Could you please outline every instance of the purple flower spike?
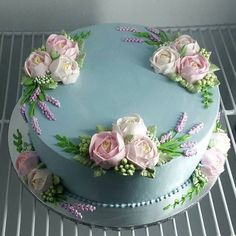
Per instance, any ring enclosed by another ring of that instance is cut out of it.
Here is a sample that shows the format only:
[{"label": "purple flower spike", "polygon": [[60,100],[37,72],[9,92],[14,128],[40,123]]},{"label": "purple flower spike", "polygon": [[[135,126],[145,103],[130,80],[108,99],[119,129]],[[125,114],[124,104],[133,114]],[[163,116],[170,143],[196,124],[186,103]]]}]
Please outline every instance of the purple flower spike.
[{"label": "purple flower spike", "polygon": [[199,133],[202,128],[204,127],[204,123],[202,121],[201,123],[194,125],[188,132],[189,135],[191,135]]},{"label": "purple flower spike", "polygon": [[55,120],[55,116],[54,115],[50,110],[46,104],[47,103],[42,102],[38,102],[38,106],[41,111],[48,120]]},{"label": "purple flower spike", "polygon": [[183,148],[193,148],[196,144],[196,142],[192,141],[188,141],[182,144],[181,145],[180,147]]},{"label": "purple flower spike", "polygon": [[26,116],[26,105],[24,104],[20,106],[20,113],[23,119],[27,124],[28,122],[28,120]]},{"label": "purple flower spike", "polygon": [[162,144],[168,141],[172,138],[172,132],[168,131],[170,132],[165,133],[167,134],[162,135],[160,139],[160,143]]},{"label": "purple flower spike", "polygon": [[38,119],[34,116],[31,121],[31,125],[35,132],[39,135],[41,134],[41,130],[38,122]]},{"label": "purple flower spike", "polygon": [[151,33],[150,32],[150,36],[151,40],[158,42],[160,42],[161,39],[160,38],[158,35]]},{"label": "purple flower spike", "polygon": [[46,101],[59,108],[61,104],[60,105],[60,101],[48,95],[46,95]]},{"label": "purple flower spike", "polygon": [[156,28],[148,27],[146,27],[146,30],[152,33],[157,35],[158,33],[159,35],[160,30]]},{"label": "purple flower spike", "polygon": [[175,131],[178,133],[182,132],[187,121],[187,117],[188,119],[187,114],[186,112],[183,112],[180,118],[179,119],[177,124],[175,128]]},{"label": "purple flower spike", "polygon": [[184,156],[189,157],[193,156],[197,154],[197,150],[195,149],[189,149],[187,150],[186,150],[183,152]]},{"label": "purple flower spike", "polygon": [[37,97],[38,97],[41,91],[40,87],[37,87],[33,93],[30,98],[30,102],[32,102],[36,101]]},{"label": "purple flower spike", "polygon": [[123,26],[118,26],[117,29],[117,31],[126,32],[133,32],[134,33],[138,31],[134,28]]},{"label": "purple flower spike", "polygon": [[134,43],[142,43],[145,41],[143,39],[137,38],[125,38],[124,37],[123,42]]}]

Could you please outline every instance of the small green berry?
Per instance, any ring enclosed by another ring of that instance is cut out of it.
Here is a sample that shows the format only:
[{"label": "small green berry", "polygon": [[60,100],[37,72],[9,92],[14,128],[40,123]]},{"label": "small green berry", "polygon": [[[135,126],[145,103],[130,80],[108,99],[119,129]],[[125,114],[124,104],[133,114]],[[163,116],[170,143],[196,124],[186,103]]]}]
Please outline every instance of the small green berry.
[{"label": "small green berry", "polygon": [[122,159],[122,164],[127,164],[128,160],[125,158]]},{"label": "small green berry", "polygon": [[121,171],[123,173],[127,172],[126,171],[126,169],[122,168]]}]

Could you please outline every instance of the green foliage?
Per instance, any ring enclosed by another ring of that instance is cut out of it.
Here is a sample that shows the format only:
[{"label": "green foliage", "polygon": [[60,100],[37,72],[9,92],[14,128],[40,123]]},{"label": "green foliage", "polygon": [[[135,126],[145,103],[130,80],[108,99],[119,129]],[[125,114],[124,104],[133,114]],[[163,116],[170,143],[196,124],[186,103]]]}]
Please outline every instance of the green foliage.
[{"label": "green foliage", "polygon": [[77,61],[79,68],[82,68],[83,66],[86,55],[84,52],[80,52],[80,53],[76,61]]},{"label": "green foliage", "polygon": [[85,166],[87,166],[91,167],[94,163],[91,159],[90,160],[88,156],[83,156],[79,154],[78,154],[76,155],[75,155],[73,159],[81,164]]},{"label": "green foliage", "polygon": [[129,134],[125,136],[124,139],[124,143],[127,144],[131,142],[133,140],[134,136],[134,135]]},{"label": "green foliage", "polygon": [[105,126],[101,125],[97,125],[96,128],[97,133],[108,131],[111,131],[111,129]]},{"label": "green foliage", "polygon": [[81,151],[79,151],[79,146],[70,141],[70,139],[69,138],[65,136],[61,136],[57,134],[56,136],[55,134],[55,138],[58,140],[57,145],[62,148],[64,149],[62,150],[68,153],[77,154]]},{"label": "green foliage", "polygon": [[16,150],[20,153],[26,151],[28,151],[33,150],[32,146],[28,143],[23,141],[23,137],[20,131],[19,130],[18,128],[16,131],[16,133],[13,133],[13,143],[16,147]]},{"label": "green foliage", "polygon": [[134,175],[134,174],[136,170],[135,166],[125,158],[123,158],[118,166],[117,166],[113,169],[118,173],[124,176],[130,176]]},{"label": "green foliage", "polygon": [[151,169],[147,168],[149,169],[145,169],[140,172],[140,175],[148,178],[155,178],[155,169]]},{"label": "green foliage", "polygon": [[157,126],[153,125],[147,127],[147,131],[148,131],[150,135],[155,136],[157,135]]},{"label": "green foliage", "polygon": [[171,208],[174,208],[179,205],[183,205],[187,200],[192,200],[193,197],[198,195],[203,188],[204,188],[207,183],[207,179],[202,173],[200,167],[197,167],[191,177],[193,185],[187,192],[187,193],[182,195],[181,199],[175,199],[175,200],[173,204],[168,204],[165,208],[164,206],[163,210],[166,210]]},{"label": "green foliage", "polygon": [[204,86],[204,88],[203,86],[201,90],[202,96],[202,103],[204,104],[204,108],[208,108],[211,103],[213,102],[213,98],[211,97],[213,97],[213,93],[211,92],[210,91],[210,87],[208,86]]}]

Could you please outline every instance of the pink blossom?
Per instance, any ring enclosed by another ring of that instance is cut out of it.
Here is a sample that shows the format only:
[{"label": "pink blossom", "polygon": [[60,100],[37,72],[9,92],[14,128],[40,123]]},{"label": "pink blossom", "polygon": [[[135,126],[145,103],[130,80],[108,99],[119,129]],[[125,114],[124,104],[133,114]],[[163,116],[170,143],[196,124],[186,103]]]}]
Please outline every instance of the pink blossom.
[{"label": "pink blossom", "polygon": [[24,64],[24,70],[27,75],[31,77],[45,76],[49,69],[49,65],[51,64],[52,60],[50,56],[47,52],[43,51],[33,51],[26,60]]},{"label": "pink blossom", "polygon": [[153,168],[154,168],[157,163],[159,159],[159,154],[157,150],[156,144],[149,138],[144,136],[145,137],[138,137],[134,138],[131,142],[127,144],[126,149],[126,158],[140,169]]},{"label": "pink blossom", "polygon": [[37,167],[39,160],[36,152],[32,151],[25,151],[27,152],[23,152],[18,155],[16,161],[16,168],[18,172],[19,175],[24,177],[28,175],[31,170]]},{"label": "pink blossom", "polygon": [[199,80],[203,79],[207,74],[209,71],[210,64],[208,60],[204,57],[198,54],[191,56],[187,56],[177,59],[176,64],[177,73],[181,75],[185,80],[192,84],[193,84]]},{"label": "pink blossom", "polygon": [[109,169],[110,168],[118,165],[121,160],[125,157],[125,146],[124,141],[122,137],[119,133],[115,132],[101,132],[93,135],[91,141],[89,149],[90,157],[95,163],[105,169]]},{"label": "pink blossom", "polygon": [[63,55],[69,57],[69,58],[75,60],[79,53],[79,49],[77,43],[70,40],[65,36],[63,35],[51,34],[48,38],[46,42],[46,50],[50,53],[56,52],[57,53],[60,55]]}]

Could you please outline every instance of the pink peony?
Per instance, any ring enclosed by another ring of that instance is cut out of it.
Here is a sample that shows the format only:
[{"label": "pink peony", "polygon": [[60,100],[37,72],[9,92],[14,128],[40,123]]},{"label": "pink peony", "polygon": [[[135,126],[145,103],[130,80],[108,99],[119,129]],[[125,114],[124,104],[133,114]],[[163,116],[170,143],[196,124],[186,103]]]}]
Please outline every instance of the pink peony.
[{"label": "pink peony", "polygon": [[191,56],[186,56],[182,58],[179,58],[176,62],[177,73],[181,75],[185,80],[192,84],[193,84],[197,81],[203,79],[209,71],[210,64],[208,60],[204,57],[198,54]]},{"label": "pink peony", "polygon": [[92,137],[89,149],[90,157],[95,163],[105,169],[109,169],[109,168],[117,166],[121,160],[125,157],[125,145],[122,137],[119,133],[115,132],[99,132],[101,133],[94,134]]},{"label": "pink peony", "polygon": [[126,149],[126,158],[140,169],[153,168],[154,168],[157,163],[159,159],[159,154],[157,150],[156,144],[149,138],[144,136],[145,137],[138,137],[134,138],[131,142],[127,144]]},{"label": "pink peony", "polygon": [[31,190],[35,193],[37,194],[41,194],[42,192],[47,191],[50,186],[52,186],[53,182],[52,174],[49,170],[45,168],[46,169],[34,169],[29,173],[27,177],[28,181],[28,185]]},{"label": "pink peony", "polygon": [[27,151],[19,154],[16,160],[16,168],[18,172],[19,175],[24,177],[28,175],[31,170],[37,167],[39,160],[36,152],[32,151]]},{"label": "pink peony", "polygon": [[46,42],[46,50],[50,53],[56,52],[60,54],[58,55],[63,55],[75,60],[79,53],[79,49],[77,43],[70,40],[65,36],[63,35],[51,34],[48,38]]},{"label": "pink peony", "polygon": [[45,76],[49,69],[49,65],[51,64],[52,60],[50,56],[47,52],[43,51],[33,51],[26,60],[24,64],[24,70],[27,75],[31,77],[44,76]]},{"label": "pink peony", "polygon": [[185,51],[185,55],[190,56],[188,55],[193,55],[199,52],[200,48],[196,40],[194,40],[191,36],[187,35],[182,35],[175,39],[175,40],[171,45],[171,47],[175,48],[176,50],[180,52],[183,49]]},{"label": "pink peony", "polygon": [[216,177],[220,175],[224,170],[224,165],[226,157],[225,155],[216,148],[210,148],[212,149],[208,149],[205,153],[202,160],[201,161],[201,167],[203,174],[207,177]]}]

